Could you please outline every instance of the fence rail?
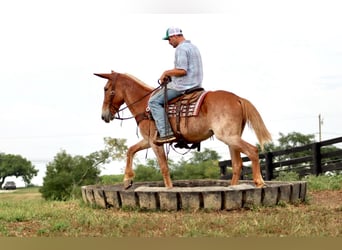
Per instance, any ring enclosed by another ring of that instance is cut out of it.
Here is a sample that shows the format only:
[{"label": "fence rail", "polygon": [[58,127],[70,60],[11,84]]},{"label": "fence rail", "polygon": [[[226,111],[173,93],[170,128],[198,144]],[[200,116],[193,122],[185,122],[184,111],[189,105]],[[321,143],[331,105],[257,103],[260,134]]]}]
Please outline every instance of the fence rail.
[{"label": "fence rail", "polygon": [[[342,143],[342,137],[332,139],[289,149],[264,153],[259,155],[262,174],[265,180],[271,180],[275,178],[283,171],[293,171],[298,173],[300,177],[302,177],[309,174],[318,175],[322,174],[328,171],[335,171],[342,170],[342,150],[335,146],[334,144]],[[227,170],[232,167],[231,160],[224,161],[220,161],[219,163],[221,179],[231,179],[231,173]],[[241,175],[242,180],[251,174],[251,169],[250,165],[245,165],[244,163]],[[243,163],[251,162],[247,156],[242,158]],[[324,147],[330,147],[328,150]]]}]

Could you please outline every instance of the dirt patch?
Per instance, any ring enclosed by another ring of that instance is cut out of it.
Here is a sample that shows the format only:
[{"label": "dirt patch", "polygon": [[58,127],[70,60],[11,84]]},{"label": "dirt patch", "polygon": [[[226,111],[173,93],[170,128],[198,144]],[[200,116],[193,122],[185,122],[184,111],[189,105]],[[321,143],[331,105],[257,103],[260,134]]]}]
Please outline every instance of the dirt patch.
[{"label": "dirt patch", "polygon": [[309,198],[309,203],[313,205],[317,205],[332,208],[341,208],[342,206],[342,190],[337,190],[335,191],[314,191],[308,192]]}]

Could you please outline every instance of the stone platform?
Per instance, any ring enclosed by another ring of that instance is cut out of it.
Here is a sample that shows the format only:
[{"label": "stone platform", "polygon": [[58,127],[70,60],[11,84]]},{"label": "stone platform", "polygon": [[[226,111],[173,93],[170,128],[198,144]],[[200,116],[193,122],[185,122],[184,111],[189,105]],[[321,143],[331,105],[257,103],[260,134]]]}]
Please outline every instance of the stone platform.
[{"label": "stone platform", "polygon": [[288,182],[270,181],[265,182],[267,186],[262,188],[256,188],[252,181],[240,181],[238,186],[230,186],[230,180],[186,180],[182,181],[174,181],[172,190],[165,188],[163,182],[137,182],[128,190],[125,191],[122,184],[112,185],[91,185],[82,187],[82,196],[85,203],[104,208],[113,208],[117,209],[124,208],[129,208],[147,210],[162,210],[167,211],[207,209],[208,210],[231,210],[243,208],[250,208],[258,206],[273,206],[282,203],[296,203],[305,201],[307,187],[307,183],[303,181]]}]

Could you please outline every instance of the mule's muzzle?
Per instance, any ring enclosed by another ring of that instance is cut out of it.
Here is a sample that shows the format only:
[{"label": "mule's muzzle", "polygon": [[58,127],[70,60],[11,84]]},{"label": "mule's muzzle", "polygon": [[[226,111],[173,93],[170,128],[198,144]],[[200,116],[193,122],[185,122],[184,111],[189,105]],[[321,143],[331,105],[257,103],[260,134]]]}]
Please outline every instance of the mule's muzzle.
[{"label": "mule's muzzle", "polygon": [[106,122],[107,123],[108,123],[112,120],[114,119],[114,115],[110,114],[112,113],[108,111],[103,111],[102,114],[101,119],[102,117],[102,120]]}]

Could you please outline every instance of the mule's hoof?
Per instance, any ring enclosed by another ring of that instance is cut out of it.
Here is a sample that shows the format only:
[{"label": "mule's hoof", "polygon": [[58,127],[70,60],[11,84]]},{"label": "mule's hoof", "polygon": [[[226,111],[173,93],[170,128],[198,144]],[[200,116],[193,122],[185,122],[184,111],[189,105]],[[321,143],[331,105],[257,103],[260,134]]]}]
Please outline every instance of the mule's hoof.
[{"label": "mule's hoof", "polygon": [[263,188],[268,186],[264,183],[260,183],[255,185],[257,189],[258,188]]},{"label": "mule's hoof", "polygon": [[131,186],[132,188],[133,182],[130,178],[129,180],[124,180],[124,189],[126,190],[130,188]]}]

